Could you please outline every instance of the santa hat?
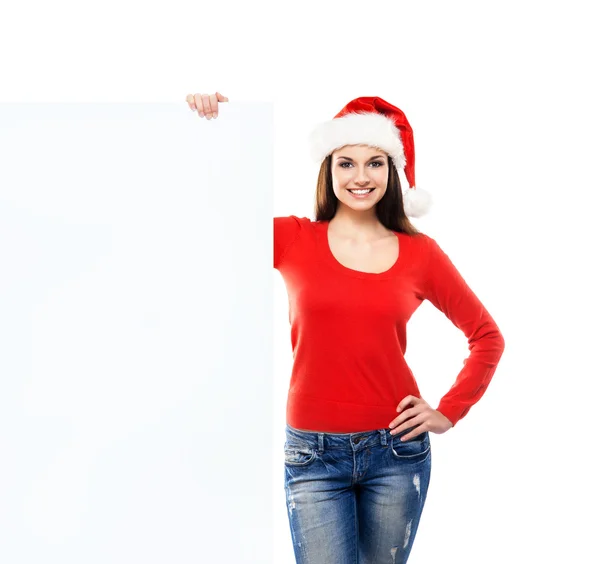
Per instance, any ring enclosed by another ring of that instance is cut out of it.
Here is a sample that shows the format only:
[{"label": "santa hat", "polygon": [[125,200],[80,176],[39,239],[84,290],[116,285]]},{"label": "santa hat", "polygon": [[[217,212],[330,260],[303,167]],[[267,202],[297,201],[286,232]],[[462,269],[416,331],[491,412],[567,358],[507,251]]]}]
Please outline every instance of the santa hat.
[{"label": "santa hat", "polygon": [[348,103],[332,120],[321,123],[313,129],[309,137],[310,151],[311,157],[319,164],[335,150],[347,145],[364,144],[377,147],[390,155],[398,171],[403,170],[410,186],[402,195],[405,214],[412,217],[420,217],[428,212],[432,204],[432,197],[428,192],[415,186],[415,159],[413,135],[412,129],[404,113],[399,109],[379,97],[359,97]]}]

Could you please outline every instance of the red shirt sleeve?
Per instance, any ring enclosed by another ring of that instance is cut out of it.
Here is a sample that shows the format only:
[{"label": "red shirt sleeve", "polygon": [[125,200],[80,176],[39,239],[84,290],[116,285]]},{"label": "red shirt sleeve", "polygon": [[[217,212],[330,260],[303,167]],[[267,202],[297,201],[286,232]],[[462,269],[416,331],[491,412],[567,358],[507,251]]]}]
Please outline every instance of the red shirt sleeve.
[{"label": "red shirt sleeve", "polygon": [[447,255],[433,238],[428,237],[429,257],[424,286],[424,297],[449,318],[467,337],[470,354],[463,362],[463,366],[450,390],[441,398],[437,410],[447,417],[454,425],[467,414],[470,409],[483,395],[496,369],[505,347],[504,339],[496,323],[481,302],[467,284]]},{"label": "red shirt sleeve", "polygon": [[300,235],[301,223],[298,217],[292,215],[290,216],[274,217],[273,237],[274,247],[274,268],[278,270],[289,249]]}]

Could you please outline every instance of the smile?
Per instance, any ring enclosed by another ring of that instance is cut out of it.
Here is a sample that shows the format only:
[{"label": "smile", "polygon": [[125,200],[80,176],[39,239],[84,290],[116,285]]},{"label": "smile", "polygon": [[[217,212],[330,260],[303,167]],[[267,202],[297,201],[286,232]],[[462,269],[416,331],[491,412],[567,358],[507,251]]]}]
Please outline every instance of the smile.
[{"label": "smile", "polygon": [[372,189],[360,190],[355,190],[347,189],[354,199],[365,199],[369,198],[371,194],[375,189],[376,188],[370,188]]}]

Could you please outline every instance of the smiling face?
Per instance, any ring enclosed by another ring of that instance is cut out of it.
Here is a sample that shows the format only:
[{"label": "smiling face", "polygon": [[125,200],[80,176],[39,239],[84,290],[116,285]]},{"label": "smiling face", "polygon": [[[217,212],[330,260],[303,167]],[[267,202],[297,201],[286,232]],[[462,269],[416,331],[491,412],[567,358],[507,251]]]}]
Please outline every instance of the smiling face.
[{"label": "smiling face", "polygon": [[[347,145],[332,152],[332,159],[331,163],[333,190],[340,203],[358,211],[373,208],[384,195],[387,188],[389,170],[387,153],[379,149],[365,145]],[[355,193],[355,190],[372,189],[367,193]]]}]

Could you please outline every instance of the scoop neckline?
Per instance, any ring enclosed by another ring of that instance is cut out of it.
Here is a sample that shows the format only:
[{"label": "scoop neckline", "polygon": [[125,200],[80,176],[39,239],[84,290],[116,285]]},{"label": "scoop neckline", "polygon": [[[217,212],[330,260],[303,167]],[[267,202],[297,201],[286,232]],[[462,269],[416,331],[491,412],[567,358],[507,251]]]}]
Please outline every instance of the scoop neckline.
[{"label": "scoop neckline", "polygon": [[392,266],[385,271],[378,273],[360,271],[347,267],[338,261],[334,255],[330,247],[328,237],[328,230],[330,221],[322,221],[319,230],[319,247],[323,258],[327,264],[339,272],[345,275],[357,278],[368,279],[376,279],[381,280],[390,278],[395,275],[396,271],[401,267],[405,251],[402,238],[403,233],[393,231],[398,240],[399,250],[396,260]]}]

